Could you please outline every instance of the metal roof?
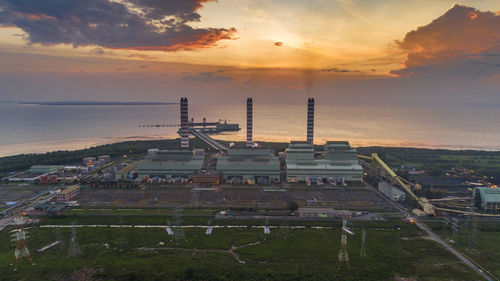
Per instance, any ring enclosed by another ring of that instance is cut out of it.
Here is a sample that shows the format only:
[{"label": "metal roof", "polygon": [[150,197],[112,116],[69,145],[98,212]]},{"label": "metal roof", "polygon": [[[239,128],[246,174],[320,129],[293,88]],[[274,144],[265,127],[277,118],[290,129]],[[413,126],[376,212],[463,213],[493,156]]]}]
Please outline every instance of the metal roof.
[{"label": "metal roof", "polygon": [[475,189],[475,193],[476,197],[478,192],[482,202],[500,202],[500,188],[479,187],[476,187]]}]

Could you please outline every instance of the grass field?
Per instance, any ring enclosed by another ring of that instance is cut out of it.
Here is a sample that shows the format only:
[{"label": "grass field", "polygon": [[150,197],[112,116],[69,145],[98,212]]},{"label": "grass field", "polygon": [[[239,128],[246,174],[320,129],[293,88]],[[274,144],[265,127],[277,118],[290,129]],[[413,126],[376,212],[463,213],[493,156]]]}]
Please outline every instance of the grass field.
[{"label": "grass field", "polygon": [[446,224],[440,221],[428,222],[427,224],[432,227],[434,231],[446,240],[454,240],[453,245],[460,251],[471,258],[492,273],[498,278],[500,278],[500,243],[497,242],[500,240],[500,225],[498,222],[486,221],[476,221],[469,222],[462,220],[458,223],[458,231],[454,234],[450,223]]},{"label": "grass field", "polygon": [[[348,249],[350,257],[350,268],[340,267],[336,264],[340,241],[340,222],[324,222],[320,223],[334,228],[328,229],[317,229],[310,227],[299,229],[286,228],[292,224],[282,221],[273,221],[273,224],[282,228],[271,228],[271,235],[264,235],[262,229],[253,227],[233,228],[216,228],[211,236],[205,236],[205,228],[184,228],[185,238],[177,241],[162,228],[92,228],[88,227],[76,228],[81,254],[76,257],[68,257],[68,249],[72,228],[43,228],[37,226],[48,224],[68,225],[73,221],[80,223],[94,223],[106,218],[77,217],[68,216],[64,218],[47,218],[28,230],[31,236],[27,243],[36,265],[31,265],[25,261],[20,263],[18,271],[14,272],[12,267],[14,246],[8,243],[0,243],[0,280],[81,280],[92,275],[95,280],[397,280],[403,277],[419,280],[478,280],[478,276],[435,243],[422,237],[422,233],[414,226],[398,220],[386,222],[354,222],[352,229],[356,234],[348,237]],[[165,220],[146,216],[137,221],[137,217],[109,218],[115,222],[165,224]],[[366,228],[366,259],[360,259],[361,228]],[[61,239],[63,243],[41,253],[34,250]],[[10,241],[8,229],[0,232],[0,241]]]}]

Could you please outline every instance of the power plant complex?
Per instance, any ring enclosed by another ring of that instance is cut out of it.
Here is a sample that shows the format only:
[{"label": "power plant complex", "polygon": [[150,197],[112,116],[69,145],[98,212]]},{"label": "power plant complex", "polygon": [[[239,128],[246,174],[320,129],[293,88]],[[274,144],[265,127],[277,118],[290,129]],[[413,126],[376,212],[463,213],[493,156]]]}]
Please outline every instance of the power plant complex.
[{"label": "power plant complex", "polygon": [[[284,181],[290,183],[302,183],[318,185],[328,184],[333,185],[351,182],[360,182],[363,178],[363,170],[357,158],[357,151],[349,145],[348,141],[329,141],[324,144],[322,151],[316,151],[314,143],[314,112],[315,102],[314,98],[309,98],[307,104],[307,122],[306,141],[291,141],[286,150],[282,152],[259,146],[253,139],[253,98],[247,98],[246,111],[246,143],[240,146],[232,143],[228,146],[222,144],[208,136],[203,128],[196,128],[189,125],[195,125],[194,120],[189,121],[188,99],[184,96],[180,101],[180,149],[168,150],[150,149],[145,159],[138,163],[137,169],[138,179],[152,178],[169,181],[184,182],[199,176],[219,178],[233,184],[272,184]],[[202,149],[190,149],[189,142],[189,134],[199,137],[218,153],[211,156]],[[233,126],[238,124],[227,124]]]}]

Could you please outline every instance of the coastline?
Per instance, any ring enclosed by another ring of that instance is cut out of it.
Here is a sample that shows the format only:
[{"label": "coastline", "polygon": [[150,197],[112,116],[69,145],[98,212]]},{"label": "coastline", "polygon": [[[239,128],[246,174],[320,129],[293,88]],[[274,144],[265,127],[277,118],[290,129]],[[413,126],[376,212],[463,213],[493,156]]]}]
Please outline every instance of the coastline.
[{"label": "coastline", "polygon": [[[118,144],[129,141],[143,141],[172,140],[178,138],[177,134],[171,134],[169,135],[153,135],[131,136],[106,137],[84,138],[68,139],[49,141],[1,145],[0,148],[0,158],[25,154],[42,154],[50,152],[63,151],[75,151],[103,145]],[[500,146],[496,147],[475,145],[477,146],[470,145],[456,146],[458,145],[435,144],[400,141],[396,140],[392,141],[384,140],[367,140],[351,139],[350,142],[353,147],[390,147],[405,148],[428,149],[439,149],[459,151],[462,150],[487,151],[500,151]],[[224,141],[245,141],[244,135],[224,134],[213,136],[214,139]],[[270,136],[256,139],[256,142],[288,143],[290,140],[284,141],[286,137]],[[325,143],[326,139],[319,138],[317,144]]]}]

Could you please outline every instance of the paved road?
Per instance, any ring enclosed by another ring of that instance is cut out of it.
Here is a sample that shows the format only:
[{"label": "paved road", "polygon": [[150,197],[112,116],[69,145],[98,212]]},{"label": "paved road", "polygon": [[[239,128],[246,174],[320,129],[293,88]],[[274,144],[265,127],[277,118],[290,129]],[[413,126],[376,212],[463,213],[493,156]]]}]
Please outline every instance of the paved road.
[{"label": "paved road", "polygon": [[[486,280],[491,281],[498,281],[498,279],[483,270],[465,256],[456,250],[451,246],[440,238],[439,236],[432,232],[430,228],[422,222],[419,222],[417,218],[416,224],[419,228],[427,233],[431,239],[442,245],[443,247],[454,255],[465,264],[471,268],[479,274]],[[390,204],[408,217],[411,217],[407,210],[399,204],[389,199],[385,196],[383,196]],[[367,187],[370,189],[376,190],[375,188],[367,183]]]},{"label": "paved road", "polygon": [[493,281],[498,280],[498,279],[485,272],[477,266],[466,257],[459,252],[454,249],[454,248],[444,241],[438,236],[432,232],[430,228],[426,225],[420,222],[416,221],[416,225],[422,230],[426,232],[430,237],[433,240],[440,244],[447,250],[453,254],[469,267],[470,267],[483,277],[485,279],[489,281]]}]

